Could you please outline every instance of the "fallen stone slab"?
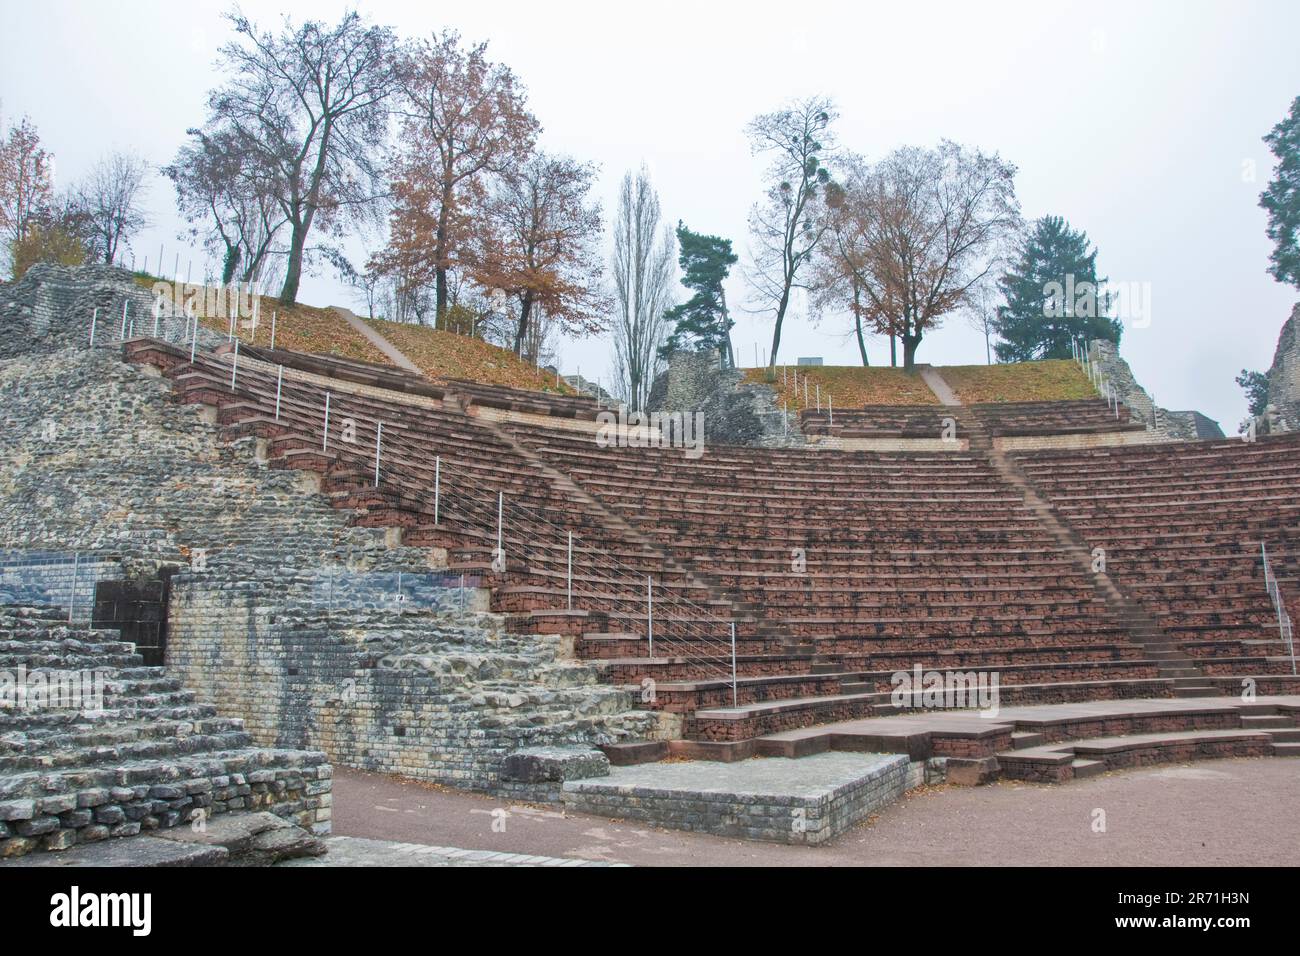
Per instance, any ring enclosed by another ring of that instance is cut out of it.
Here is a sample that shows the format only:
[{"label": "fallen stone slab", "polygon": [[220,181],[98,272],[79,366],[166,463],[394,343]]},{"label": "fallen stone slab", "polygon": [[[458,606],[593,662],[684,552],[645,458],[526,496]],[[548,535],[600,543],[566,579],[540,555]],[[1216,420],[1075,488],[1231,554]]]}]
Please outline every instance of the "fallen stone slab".
[{"label": "fallen stone slab", "polygon": [[153,836],[138,836],[73,847],[64,851],[32,854],[0,862],[0,867],[36,867],[40,868],[69,867],[124,868],[131,867],[197,867],[226,865],[230,854],[226,847],[211,845],[192,845]]},{"label": "fallen stone slab", "polygon": [[305,830],[271,813],[257,813],[222,815],[209,820],[199,829],[184,826],[158,833],[157,838],[195,846],[222,847],[228,852],[227,866],[268,866],[285,860],[306,856],[321,856],[327,851],[324,841]]}]

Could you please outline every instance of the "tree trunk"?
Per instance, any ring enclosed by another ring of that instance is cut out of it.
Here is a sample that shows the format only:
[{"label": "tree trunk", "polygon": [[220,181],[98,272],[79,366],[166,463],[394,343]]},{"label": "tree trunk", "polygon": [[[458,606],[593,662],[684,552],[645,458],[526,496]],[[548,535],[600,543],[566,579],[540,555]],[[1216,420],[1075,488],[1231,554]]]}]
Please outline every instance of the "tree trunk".
[{"label": "tree trunk", "polygon": [[300,283],[303,258],[307,233],[307,224],[295,224],[292,231],[285,279],[279,299],[280,305],[286,307],[295,305]]},{"label": "tree trunk", "polygon": [[860,306],[860,289],[855,281],[853,290],[854,304],[855,329],[863,366],[869,368],[869,361],[863,334],[861,313]]},{"label": "tree trunk", "polygon": [[905,335],[902,336],[904,348],[904,367],[905,371],[910,372],[914,371],[915,365],[915,354],[921,340],[920,335]]},{"label": "tree trunk", "polygon": [[228,245],[224,259],[221,285],[228,285],[233,281],[238,265],[240,258],[240,251],[238,246],[232,246]]},{"label": "tree trunk", "polygon": [[890,363],[891,367],[897,367],[897,347],[895,334],[891,332],[889,337],[890,343]]},{"label": "tree trunk", "polygon": [[768,364],[769,371],[774,374],[780,342],[783,319],[788,306],[789,298],[789,285],[787,285],[778,306],[773,336],[771,351]]},{"label": "tree trunk", "polygon": [[522,356],[523,345],[528,331],[532,300],[532,292],[525,294],[521,302],[521,312],[515,338],[514,349],[516,355]]}]

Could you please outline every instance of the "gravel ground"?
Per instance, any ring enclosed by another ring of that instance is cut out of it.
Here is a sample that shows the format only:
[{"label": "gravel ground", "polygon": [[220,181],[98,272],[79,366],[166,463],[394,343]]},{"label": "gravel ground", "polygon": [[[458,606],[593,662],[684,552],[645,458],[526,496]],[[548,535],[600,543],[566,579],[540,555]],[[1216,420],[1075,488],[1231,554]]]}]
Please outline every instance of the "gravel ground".
[{"label": "gravel ground", "polygon": [[1008,782],[976,788],[945,787],[918,791],[824,847],[807,848],[751,843],[704,835],[654,829],[551,809],[510,804],[499,800],[336,767],[334,782],[334,834],[429,845],[645,865],[701,866],[718,865],[787,866],[814,865],[1136,865],[1300,865],[1300,760],[1268,758],[1211,761],[1108,774],[1058,787]]}]

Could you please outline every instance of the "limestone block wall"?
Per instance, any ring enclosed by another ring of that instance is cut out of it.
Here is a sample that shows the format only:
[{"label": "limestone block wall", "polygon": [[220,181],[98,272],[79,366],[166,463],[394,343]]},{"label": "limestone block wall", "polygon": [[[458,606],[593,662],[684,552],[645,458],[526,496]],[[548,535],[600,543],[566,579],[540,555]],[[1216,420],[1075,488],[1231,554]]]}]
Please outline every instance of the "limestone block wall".
[{"label": "limestone block wall", "polygon": [[396,546],[384,529],[350,527],[345,513],[333,509],[308,477],[258,463],[252,438],[225,446],[197,408],[174,404],[169,384],[147,368],[125,364],[113,352],[79,346],[0,361],[0,549],[87,550],[118,555],[125,578],[154,575],[161,566],[174,567],[167,669],[226,716],[242,717],[258,744],[321,748],[336,762],[478,788],[492,787],[505,752],[525,743],[601,744],[644,735],[654,716],[633,709],[630,694],[598,683],[590,665],[560,658],[560,647],[546,639],[503,635],[498,621],[459,603],[459,588],[427,607],[387,606],[380,595],[344,589],[334,607],[321,601],[321,573],[350,576],[382,572],[427,572],[438,552]]},{"label": "limestone block wall", "polygon": [[1095,340],[1091,344],[1088,356],[1118,393],[1120,401],[1129,408],[1135,420],[1147,423],[1148,430],[1154,433],[1157,440],[1194,440],[1199,438],[1194,413],[1169,410],[1155,405],[1152,398],[1138,382],[1127,362],[1120,356],[1116,344],[1107,341]]},{"label": "limestone block wall", "polygon": [[648,401],[648,411],[687,412],[703,412],[706,444],[710,442],[768,447],[793,447],[806,445],[797,415],[783,413],[777,402],[774,390],[760,383],[745,382],[741,370],[719,370],[717,351],[702,352],[677,352],[672,355],[668,368],[656,381]]},{"label": "limestone block wall", "polygon": [[652,714],[632,710],[631,694],[597,682],[592,667],[560,657],[560,637],[517,637],[502,632],[500,616],[474,610],[485,603],[482,591],[468,594],[462,611],[458,589],[448,588],[434,608],[387,608],[366,601],[325,609],[309,572],[273,580],[219,580],[196,573],[179,574],[173,585],[169,665],[184,673],[189,687],[242,715],[255,741],[262,746],[293,746],[324,750],[336,763],[481,790],[496,789],[506,755],[523,747],[614,743],[643,736],[655,722]]},{"label": "limestone block wall", "polygon": [[1269,403],[1274,406],[1283,429],[1289,431],[1300,431],[1300,304],[1297,304],[1280,332],[1273,362],[1268,374],[1269,388]]},{"label": "limestone block wall", "polygon": [[[34,264],[20,280],[0,288],[0,359],[89,346],[92,318],[97,307],[95,348],[118,349],[122,340],[123,304],[127,304],[127,336],[154,334],[153,296],[124,269],[100,265],[69,267],[48,263]],[[159,318],[158,335],[176,343],[190,341],[188,320],[180,316]],[[213,346],[225,338],[200,326],[197,332],[198,347]]]}]

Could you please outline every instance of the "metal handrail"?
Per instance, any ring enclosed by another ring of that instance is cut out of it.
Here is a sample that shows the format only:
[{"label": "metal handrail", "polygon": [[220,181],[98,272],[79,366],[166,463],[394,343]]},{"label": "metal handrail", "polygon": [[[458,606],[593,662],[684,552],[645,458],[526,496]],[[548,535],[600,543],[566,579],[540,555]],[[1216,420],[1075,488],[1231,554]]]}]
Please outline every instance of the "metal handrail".
[{"label": "metal handrail", "polygon": [[1277,614],[1280,639],[1287,648],[1291,660],[1293,677],[1297,674],[1297,662],[1293,639],[1293,625],[1288,611],[1285,606],[1277,578],[1272,572],[1265,542],[1261,540],[1261,554],[1265,578],[1266,591],[1273,603]]}]

